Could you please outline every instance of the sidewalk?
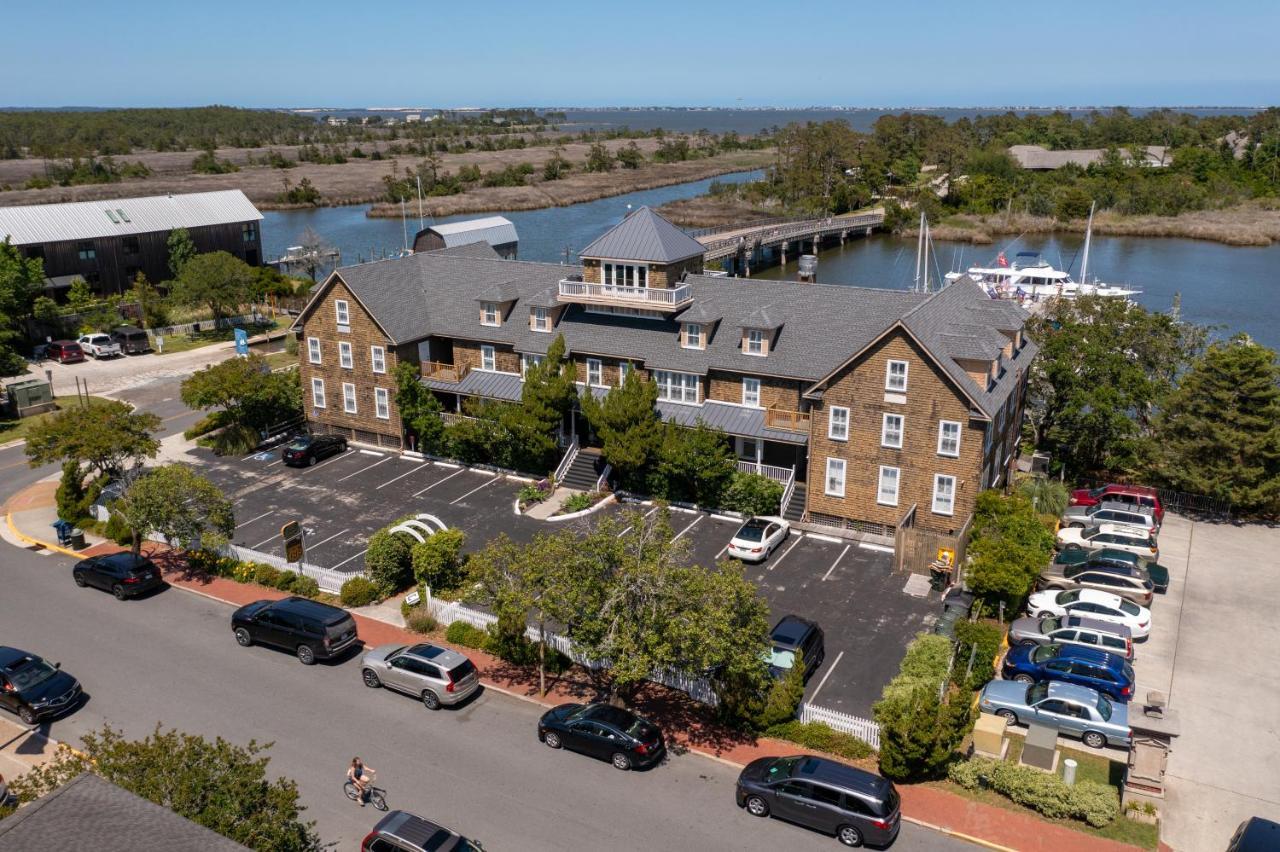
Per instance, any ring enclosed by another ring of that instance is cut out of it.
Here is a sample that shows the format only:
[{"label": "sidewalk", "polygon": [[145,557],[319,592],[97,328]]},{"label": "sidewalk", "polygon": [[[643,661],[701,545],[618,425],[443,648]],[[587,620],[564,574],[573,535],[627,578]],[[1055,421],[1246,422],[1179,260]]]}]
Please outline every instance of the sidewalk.
[{"label": "sidewalk", "polygon": [[35,767],[51,760],[58,746],[57,742],[46,737],[41,733],[39,728],[31,729],[7,717],[0,717],[0,774],[10,781]]},{"label": "sidewalk", "polygon": [[[1013,811],[987,805],[935,788],[922,785],[899,785],[904,819],[995,849],[1022,850],[1026,852],[1060,852],[1065,849],[1082,852],[1132,852],[1135,847],[1095,837]],[[737,767],[760,757],[802,753],[806,750],[790,742],[749,736],[716,724],[709,717],[705,708],[682,693],[648,683],[632,703],[641,714],[659,720],[673,752],[692,751]],[[587,677],[577,668],[563,676],[547,675],[548,696],[538,697],[537,673],[505,662],[479,650],[459,648],[476,664],[485,688],[548,707],[568,701],[590,701],[599,694]],[[144,547],[171,585],[237,607],[257,600],[286,598],[286,592],[191,572],[178,553],[149,542]],[[424,636],[354,611],[359,634],[367,648],[385,644],[402,645],[422,641]],[[30,509],[13,513],[13,507],[30,503],[34,486],[11,499],[5,508],[12,513],[7,518],[22,536],[48,541],[44,530],[21,527],[18,517],[31,518]],[[123,549],[109,542],[85,549],[85,556],[113,552]]]}]

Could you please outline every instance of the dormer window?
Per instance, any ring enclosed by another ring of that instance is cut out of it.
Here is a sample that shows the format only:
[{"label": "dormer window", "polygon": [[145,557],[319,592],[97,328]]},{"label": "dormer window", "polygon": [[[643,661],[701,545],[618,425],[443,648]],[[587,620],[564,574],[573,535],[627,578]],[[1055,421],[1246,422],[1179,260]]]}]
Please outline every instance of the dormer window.
[{"label": "dormer window", "polygon": [[544,307],[532,307],[530,313],[530,329],[536,332],[551,332],[550,311]]},{"label": "dormer window", "polygon": [[498,303],[485,301],[481,303],[481,324],[485,326],[492,326],[496,327],[501,325],[501,316]]},{"label": "dormer window", "polygon": [[696,323],[686,323],[683,325],[682,348],[699,349],[705,349],[703,325]]},{"label": "dormer window", "polygon": [[766,333],[763,329],[747,329],[744,334],[743,343],[743,350],[745,354],[757,356],[766,356],[768,353],[768,340]]}]

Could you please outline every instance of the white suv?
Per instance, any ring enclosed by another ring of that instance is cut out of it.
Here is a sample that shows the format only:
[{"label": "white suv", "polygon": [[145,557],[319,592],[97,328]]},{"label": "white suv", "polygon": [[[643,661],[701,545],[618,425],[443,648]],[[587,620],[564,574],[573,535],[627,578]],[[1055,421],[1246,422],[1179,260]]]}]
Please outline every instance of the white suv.
[{"label": "white suv", "polygon": [[1057,543],[1060,548],[1071,549],[1082,549],[1090,551],[1106,548],[1118,549],[1134,554],[1151,563],[1158,562],[1159,553],[1156,538],[1150,534],[1122,524],[1104,523],[1082,528],[1066,527],[1059,530],[1057,534]]}]

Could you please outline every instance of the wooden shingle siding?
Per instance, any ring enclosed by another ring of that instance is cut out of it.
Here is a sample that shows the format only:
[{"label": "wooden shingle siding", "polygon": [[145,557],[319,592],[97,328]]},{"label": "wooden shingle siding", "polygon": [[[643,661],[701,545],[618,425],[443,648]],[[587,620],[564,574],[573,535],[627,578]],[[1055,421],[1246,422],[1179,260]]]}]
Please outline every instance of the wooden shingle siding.
[{"label": "wooden shingle siding", "polygon": [[[337,279],[305,318],[299,347],[300,373],[302,383],[304,412],[314,431],[321,432],[339,430],[341,434],[356,435],[361,432],[385,437],[375,442],[386,446],[389,439],[398,447],[402,432],[400,417],[395,402],[395,370],[401,358],[412,357],[414,346],[395,348],[341,280]],[[388,389],[390,419],[376,418],[375,387]],[[345,299],[349,307],[350,331],[338,331],[334,302]],[[325,383],[326,408],[317,410],[312,404],[312,378],[322,378]],[[355,384],[357,412],[351,415],[343,410],[343,383]],[[373,373],[371,346],[385,347],[386,373]],[[352,344],[352,369],[341,368],[339,358],[339,342]],[[319,338],[322,360],[320,365],[310,364],[308,338]]]},{"label": "wooden shingle siding", "polygon": [[[980,484],[983,461],[983,421],[970,420],[970,404],[906,334],[900,331],[879,342],[834,378],[812,411],[809,471],[808,510],[821,515],[894,526],[913,503],[917,505],[916,526],[941,531],[959,530],[972,509]],[[908,385],[903,404],[884,401],[887,363],[890,359],[909,362]],[[932,513],[934,474],[946,474],[956,477],[955,506],[950,517]],[[937,453],[939,426],[941,420],[961,422],[961,442],[959,458],[943,457]],[[877,502],[880,466],[900,468],[897,506],[883,506]],[[844,498],[828,496],[825,492],[827,458],[840,458],[846,461]],[[901,450],[880,446],[884,413],[900,414],[904,418]],[[828,409],[833,406],[849,408],[848,441],[828,438]]]},{"label": "wooden shingle siding", "polygon": [[[453,363],[460,367],[464,366],[472,370],[482,369],[481,342],[462,340],[454,340],[453,345]],[[497,372],[520,373],[520,361],[519,356],[510,344],[493,344],[495,351],[495,368]]]},{"label": "wooden shingle siding", "polygon": [[[762,376],[752,376],[760,380],[760,407],[767,408],[774,406],[791,410],[800,410],[801,383],[796,381]],[[707,399],[738,404],[742,404],[742,380],[745,374],[713,370],[708,373],[709,388],[706,392]]]}]

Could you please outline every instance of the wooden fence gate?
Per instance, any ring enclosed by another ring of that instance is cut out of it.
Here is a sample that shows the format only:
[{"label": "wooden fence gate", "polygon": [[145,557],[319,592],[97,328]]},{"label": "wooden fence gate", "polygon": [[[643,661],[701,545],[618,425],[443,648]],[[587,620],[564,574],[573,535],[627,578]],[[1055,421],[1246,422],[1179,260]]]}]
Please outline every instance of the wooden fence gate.
[{"label": "wooden fence gate", "polygon": [[899,572],[930,574],[930,566],[938,557],[941,550],[948,549],[954,552],[956,566],[963,565],[968,534],[972,523],[972,515],[967,519],[958,534],[947,534],[915,527],[916,506],[912,505],[895,529],[894,568]]}]

